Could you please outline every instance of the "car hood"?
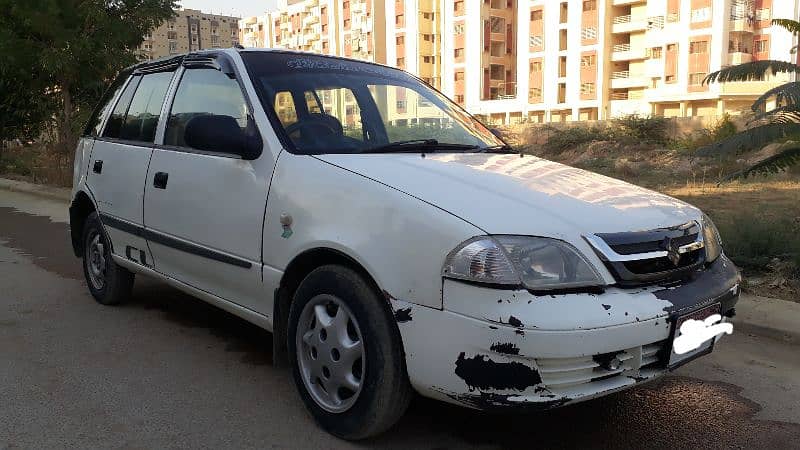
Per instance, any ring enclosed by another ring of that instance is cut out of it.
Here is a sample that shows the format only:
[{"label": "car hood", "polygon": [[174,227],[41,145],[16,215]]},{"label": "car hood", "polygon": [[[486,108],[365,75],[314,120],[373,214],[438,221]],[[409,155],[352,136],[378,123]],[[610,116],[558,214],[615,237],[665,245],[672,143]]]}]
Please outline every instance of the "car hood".
[{"label": "car hood", "polygon": [[489,234],[512,234],[545,236],[572,240],[584,234],[645,230],[682,224],[692,220],[699,220],[701,213],[694,207],[671,197],[611,178],[532,156],[512,154],[332,154],[317,156],[322,160],[397,189],[464,219]]}]

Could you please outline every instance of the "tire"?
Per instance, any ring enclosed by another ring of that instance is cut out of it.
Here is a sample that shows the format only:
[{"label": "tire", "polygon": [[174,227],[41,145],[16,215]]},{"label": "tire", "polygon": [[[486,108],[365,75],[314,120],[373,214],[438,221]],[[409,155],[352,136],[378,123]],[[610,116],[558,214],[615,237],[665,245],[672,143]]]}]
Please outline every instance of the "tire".
[{"label": "tire", "polygon": [[[413,391],[408,380],[400,333],[385,301],[360,274],[349,268],[337,265],[327,265],[315,269],[302,281],[295,294],[290,308],[287,345],[295,383],[303,401],[317,423],[326,431],[342,439],[357,440],[377,435],[392,427],[405,412],[413,395]],[[338,406],[327,389],[322,388],[326,382],[328,387],[337,386],[337,374],[346,373],[346,379],[358,381],[360,386],[356,393],[346,386],[329,390],[343,398]],[[361,363],[348,364],[354,357],[350,350],[344,352],[348,345],[357,348],[353,342],[362,342]],[[344,344],[338,336],[342,328],[339,313],[344,310],[349,316],[345,330]],[[332,315],[329,328],[321,324],[317,317],[327,318]],[[325,341],[323,329],[332,330]],[[315,318],[309,319],[309,310]],[[317,382],[309,381],[316,376]]]},{"label": "tire", "polygon": [[[134,280],[134,274],[115,263],[111,255],[111,247],[107,236],[96,212],[92,212],[87,218],[85,222],[82,241],[83,249],[83,268],[86,282],[92,295],[98,303],[105,305],[116,305],[124,302],[130,298]],[[102,258],[102,264],[96,258]]]}]

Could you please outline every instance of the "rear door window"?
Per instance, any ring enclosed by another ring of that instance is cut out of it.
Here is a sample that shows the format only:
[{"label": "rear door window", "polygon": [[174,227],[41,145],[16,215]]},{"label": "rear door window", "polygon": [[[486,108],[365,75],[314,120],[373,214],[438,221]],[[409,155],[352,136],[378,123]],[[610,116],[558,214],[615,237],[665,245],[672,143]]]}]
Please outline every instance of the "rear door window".
[{"label": "rear door window", "polygon": [[102,136],[107,138],[149,143],[153,143],[160,113],[170,82],[174,72],[160,72],[135,76],[124,90],[111,115]]},{"label": "rear door window", "polygon": [[144,75],[141,80],[128,109],[120,135],[120,139],[142,142],[153,143],[160,114],[169,85],[174,72],[160,72],[151,74]]},{"label": "rear door window", "polygon": [[82,135],[94,137],[99,136],[101,131],[102,120],[113,105],[112,101],[114,100],[125,85],[125,82],[130,75],[129,71],[120,75],[109,87],[104,94],[96,109],[93,112]]},{"label": "rear door window", "polygon": [[128,108],[129,107],[135,91],[141,79],[141,76],[135,76],[128,84],[119,99],[105,127],[102,137],[106,138],[115,139],[119,138]]}]

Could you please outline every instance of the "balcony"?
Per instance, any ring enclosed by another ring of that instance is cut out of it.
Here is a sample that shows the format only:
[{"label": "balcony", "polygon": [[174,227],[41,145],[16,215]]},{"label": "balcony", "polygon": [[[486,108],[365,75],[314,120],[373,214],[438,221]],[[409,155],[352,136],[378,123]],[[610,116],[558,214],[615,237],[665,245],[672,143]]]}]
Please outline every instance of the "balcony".
[{"label": "balcony", "polygon": [[310,14],[303,18],[302,23],[304,27],[309,27],[319,22],[319,16],[315,14]]},{"label": "balcony", "polygon": [[611,81],[610,85],[611,89],[621,89],[637,87],[648,87],[648,81],[645,77],[637,75],[631,75],[630,71],[625,71],[616,71],[611,73]]},{"label": "balcony", "polygon": [[741,19],[731,20],[730,25],[730,32],[743,32],[752,33],[754,30],[754,22],[750,19],[743,18]]},{"label": "balcony", "polygon": [[630,43],[625,43],[621,44],[616,44],[612,46],[611,61],[619,61],[642,60],[646,58],[645,50],[640,48],[631,48]]},{"label": "balcony", "polygon": [[621,33],[628,33],[647,30],[648,24],[646,19],[638,17],[633,17],[630,15],[615,16],[612,22],[612,33],[616,34]]},{"label": "balcony", "polygon": [[752,54],[743,52],[729,52],[728,55],[728,65],[737,65],[750,62],[753,60]]}]

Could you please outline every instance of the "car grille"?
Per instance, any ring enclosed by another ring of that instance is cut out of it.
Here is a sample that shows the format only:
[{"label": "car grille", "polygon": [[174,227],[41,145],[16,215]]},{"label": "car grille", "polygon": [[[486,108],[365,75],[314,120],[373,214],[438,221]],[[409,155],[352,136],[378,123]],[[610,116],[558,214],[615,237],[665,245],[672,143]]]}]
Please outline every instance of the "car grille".
[{"label": "car grille", "polygon": [[649,284],[682,278],[698,268],[706,261],[701,226],[696,222],[691,222],[677,226],[636,232],[594,234],[586,237],[621,286],[633,286]]},{"label": "car grille", "polygon": [[591,356],[572,358],[538,358],[536,362],[544,385],[550,390],[571,388],[620,376],[638,376],[641,369],[653,369],[665,367],[665,341],[658,342],[619,351]]}]

